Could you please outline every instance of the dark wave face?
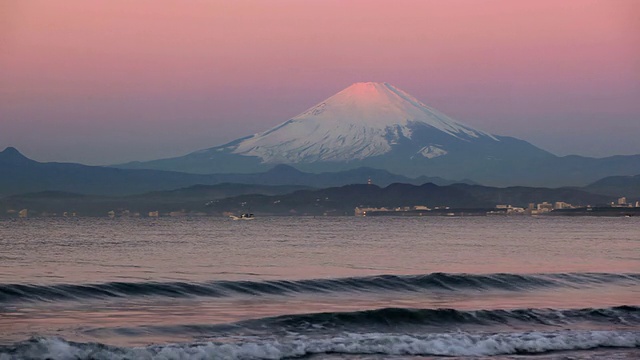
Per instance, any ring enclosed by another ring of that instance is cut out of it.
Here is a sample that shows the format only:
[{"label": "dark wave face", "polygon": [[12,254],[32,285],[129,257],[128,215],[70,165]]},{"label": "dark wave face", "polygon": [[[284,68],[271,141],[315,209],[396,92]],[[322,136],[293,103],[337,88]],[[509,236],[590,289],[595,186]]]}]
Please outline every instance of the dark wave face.
[{"label": "dark wave face", "polygon": [[330,293],[413,292],[442,291],[446,292],[493,291],[524,291],[545,288],[582,288],[607,284],[632,285],[640,285],[640,274],[584,273],[534,274],[533,275],[499,274],[476,275],[463,274],[433,273],[425,275],[408,275],[404,276],[388,275],[347,278],[288,281],[283,280],[271,281],[216,281],[205,283],[171,282],[141,282],[137,283],[113,282],[98,284],[68,284],[46,285],[18,284],[0,284],[0,304],[24,301],[58,301],[119,298],[146,296],[177,298],[200,297],[228,297],[248,295],[254,296],[275,295],[289,295]]},{"label": "dark wave face", "polygon": [[423,309],[389,308],[352,312],[332,312],[297,315],[288,315],[257,320],[253,320],[238,323],[249,328],[258,328],[283,329],[287,331],[298,331],[303,329],[336,328],[340,330],[348,330],[360,328],[377,329],[399,328],[409,325],[436,326],[446,328],[455,326],[474,325],[484,326],[525,324],[530,325],[559,326],[587,322],[595,324],[601,324],[633,326],[640,326],[640,307],[634,306],[620,306],[609,308],[592,308],[563,310],[547,309],[484,310],[466,311],[451,309]]},{"label": "dark wave face", "polygon": [[586,327],[590,329],[630,329],[640,327],[640,306],[619,306],[608,308],[560,309],[544,309],[482,310],[466,311],[451,309],[428,309],[388,308],[350,312],[332,312],[286,315],[247,320],[228,324],[200,324],[106,328],[98,328],[85,331],[89,335],[107,335],[133,336],[145,334],[187,334],[195,336],[227,336],[231,335],[256,336],[271,334],[303,333],[308,334],[350,332],[419,332],[466,330],[472,329],[489,331],[521,328],[532,329],[555,329],[569,327]]}]

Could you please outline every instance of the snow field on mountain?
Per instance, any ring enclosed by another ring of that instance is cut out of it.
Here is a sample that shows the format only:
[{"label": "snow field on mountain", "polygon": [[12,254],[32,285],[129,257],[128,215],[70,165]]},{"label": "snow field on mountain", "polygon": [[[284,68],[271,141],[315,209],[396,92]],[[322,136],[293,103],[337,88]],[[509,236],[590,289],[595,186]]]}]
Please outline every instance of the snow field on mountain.
[{"label": "snow field on mountain", "polygon": [[[354,84],[299,115],[265,132],[256,134],[240,142],[230,149],[232,153],[248,156],[257,156],[267,163],[290,163],[324,161],[342,161],[359,160],[388,153],[402,138],[412,139],[413,132],[422,127],[428,127],[443,132],[456,140],[467,141],[486,137],[498,141],[494,136],[462,124],[426,105],[405,92],[389,84],[368,82]],[[448,150],[428,144],[419,144],[422,149],[418,153],[424,157],[431,158],[446,155]]]}]

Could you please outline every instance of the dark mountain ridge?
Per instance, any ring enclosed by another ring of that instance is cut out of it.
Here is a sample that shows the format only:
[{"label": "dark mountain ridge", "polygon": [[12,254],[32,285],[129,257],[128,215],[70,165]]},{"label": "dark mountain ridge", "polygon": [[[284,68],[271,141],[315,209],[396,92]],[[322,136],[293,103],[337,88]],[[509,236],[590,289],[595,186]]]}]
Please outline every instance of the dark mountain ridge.
[{"label": "dark mountain ridge", "polygon": [[584,187],[583,189],[593,193],[619,197],[624,196],[630,198],[640,198],[640,175],[635,175],[633,176],[612,176],[601,179]]},{"label": "dark mountain ridge", "polygon": [[8,148],[0,153],[0,197],[24,193],[47,191],[58,191],[97,195],[121,196],[156,191],[172,190],[198,184],[209,185],[224,183],[258,184],[263,185],[296,185],[310,187],[326,187],[343,185],[353,183],[366,183],[369,177],[382,186],[393,182],[422,183],[429,181],[445,185],[455,182],[439,178],[422,177],[414,179],[392,174],[384,170],[362,168],[341,172],[315,174],[305,173],[285,165],[276,166],[262,173],[248,174],[191,174],[168,171],[150,170],[132,170],[67,163],[41,163],[27,158],[14,148]]}]

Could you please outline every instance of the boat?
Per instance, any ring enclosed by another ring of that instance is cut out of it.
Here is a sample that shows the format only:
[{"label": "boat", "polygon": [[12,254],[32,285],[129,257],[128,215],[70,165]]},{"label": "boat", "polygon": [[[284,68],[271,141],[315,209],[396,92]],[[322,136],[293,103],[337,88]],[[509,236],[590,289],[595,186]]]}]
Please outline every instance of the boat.
[{"label": "boat", "polygon": [[254,218],[254,214],[250,213],[244,213],[238,216],[234,215],[232,215],[229,217],[233,220],[253,220]]}]

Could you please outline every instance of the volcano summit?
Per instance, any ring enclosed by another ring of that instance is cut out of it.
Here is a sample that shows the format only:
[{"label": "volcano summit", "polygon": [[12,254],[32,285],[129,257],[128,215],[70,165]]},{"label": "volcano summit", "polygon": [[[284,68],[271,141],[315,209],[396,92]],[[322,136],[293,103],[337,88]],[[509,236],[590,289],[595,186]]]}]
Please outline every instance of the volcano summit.
[{"label": "volcano summit", "polygon": [[[459,123],[445,115],[425,105],[410,95],[386,83],[356,83],[301,114],[274,128],[241,141],[233,148],[229,148],[233,153],[249,156],[256,156],[268,163],[284,163],[345,162],[361,160],[387,154],[399,148],[399,144],[409,144],[415,135],[424,130],[430,130],[449,135],[451,141],[461,140],[465,141],[486,138],[497,141],[493,136]],[[411,146],[413,153],[406,155],[433,158],[449,153],[443,145],[432,142],[417,142]]]},{"label": "volcano summit", "polygon": [[[423,103],[407,93],[387,83],[362,82],[354,84],[296,116],[264,132],[241,138],[223,145],[199,151],[177,158],[125,164],[119,167],[170,170],[197,173],[243,173],[263,171],[277,164],[288,164],[305,171],[313,172],[346,170],[364,166],[382,169],[408,176],[437,176],[453,179],[466,178],[492,185],[509,185],[513,184],[544,185],[549,172],[555,172],[564,160],[525,141],[509,137],[493,135],[457,121]],[[583,171],[578,170],[573,181],[561,181],[552,185],[577,185],[576,180],[583,183],[598,179],[598,174],[581,180]],[[637,167],[640,173],[640,161],[635,158]],[[576,157],[580,159],[603,160]]]}]

